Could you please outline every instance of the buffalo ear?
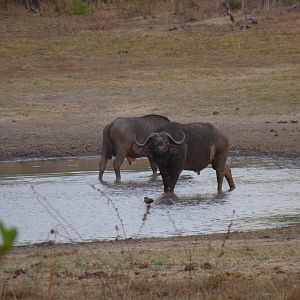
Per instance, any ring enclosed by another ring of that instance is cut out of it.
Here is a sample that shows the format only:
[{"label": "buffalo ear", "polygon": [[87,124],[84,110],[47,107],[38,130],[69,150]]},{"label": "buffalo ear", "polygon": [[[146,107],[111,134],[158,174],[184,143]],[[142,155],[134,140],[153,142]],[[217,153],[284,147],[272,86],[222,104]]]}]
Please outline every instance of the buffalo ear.
[{"label": "buffalo ear", "polygon": [[171,153],[175,153],[175,154],[179,153],[179,151],[177,147],[173,146],[169,147],[169,152]]}]

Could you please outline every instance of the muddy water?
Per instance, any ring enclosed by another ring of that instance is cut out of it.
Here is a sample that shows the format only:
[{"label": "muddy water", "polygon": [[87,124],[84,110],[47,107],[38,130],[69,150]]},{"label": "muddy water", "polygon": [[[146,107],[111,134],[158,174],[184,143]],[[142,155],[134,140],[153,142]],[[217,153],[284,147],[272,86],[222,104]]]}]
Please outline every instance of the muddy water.
[{"label": "muddy water", "polygon": [[[128,164],[123,167],[122,183],[115,183],[115,177],[110,166],[104,176],[105,182],[101,185],[97,179],[97,160],[93,158],[35,161],[0,162],[0,218],[8,225],[15,226],[19,229],[18,244],[42,242],[51,239],[62,242],[88,241],[121,238],[159,237],[213,233],[226,231],[232,219],[233,224],[230,230],[249,230],[289,225],[300,222],[300,160],[272,159],[250,157],[246,158],[234,156],[230,160],[237,189],[220,197],[216,193],[216,185],[215,172],[210,168],[203,170],[200,175],[186,171],[182,173],[176,187],[176,194],[171,197],[165,197],[162,192],[163,188],[160,177],[153,178],[146,160],[137,160],[130,168]],[[143,219],[145,208],[144,196],[153,198],[154,202],[144,223]],[[223,185],[227,189],[227,182]]]}]

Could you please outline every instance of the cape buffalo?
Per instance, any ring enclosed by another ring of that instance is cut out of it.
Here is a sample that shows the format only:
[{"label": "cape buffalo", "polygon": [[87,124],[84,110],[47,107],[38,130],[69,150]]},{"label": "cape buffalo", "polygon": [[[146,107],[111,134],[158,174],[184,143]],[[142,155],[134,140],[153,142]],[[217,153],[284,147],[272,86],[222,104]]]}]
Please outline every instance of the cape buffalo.
[{"label": "cape buffalo", "polygon": [[[135,135],[140,139],[145,139],[154,131],[161,126],[169,121],[169,119],[163,116],[153,114],[140,117],[121,117],[116,119],[105,127],[103,131],[103,141],[101,151],[101,158],[99,164],[99,179],[101,181],[107,164],[108,159],[112,159],[113,155],[115,158],[113,165],[117,180],[121,180],[120,167],[126,157],[130,163],[136,158],[146,156],[141,153],[140,149],[135,146],[134,141]],[[149,158],[150,165],[155,175],[157,170],[157,166],[151,158]]]},{"label": "cape buffalo", "polygon": [[151,159],[158,165],[163,181],[165,193],[173,192],[180,173],[184,170],[191,170],[198,173],[211,163],[216,172],[218,185],[218,193],[222,193],[222,186],[224,175],[232,191],[235,187],[230,168],[226,164],[229,147],[228,139],[209,123],[194,123],[182,124],[174,122],[170,122],[160,127],[159,129],[148,136],[144,143],[138,142],[138,136],[135,140],[135,143],[149,159]]}]

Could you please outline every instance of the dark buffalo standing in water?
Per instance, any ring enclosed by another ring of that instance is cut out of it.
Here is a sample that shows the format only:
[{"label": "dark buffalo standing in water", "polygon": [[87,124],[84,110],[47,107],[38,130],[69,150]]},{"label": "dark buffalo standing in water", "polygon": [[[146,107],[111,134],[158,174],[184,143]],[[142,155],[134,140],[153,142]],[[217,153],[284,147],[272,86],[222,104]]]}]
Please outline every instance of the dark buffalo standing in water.
[{"label": "dark buffalo standing in water", "polygon": [[141,143],[142,140],[137,137],[135,143],[149,159],[153,160],[158,166],[163,180],[165,193],[172,193],[182,170],[191,170],[198,173],[211,163],[216,172],[218,185],[218,193],[222,193],[222,186],[224,175],[227,180],[231,191],[235,187],[230,168],[226,165],[226,161],[229,149],[229,144],[228,139],[209,123],[194,123],[182,124],[174,122],[170,122],[162,126],[156,131],[152,133]]},{"label": "dark buffalo standing in water", "polygon": [[[101,157],[99,165],[99,180],[102,180],[103,176],[108,160],[115,156],[115,159],[113,165],[117,180],[121,180],[120,167],[126,157],[130,163],[136,158],[145,156],[134,143],[135,135],[139,140],[144,140],[153,132],[163,125],[169,122],[169,119],[163,116],[153,114],[140,117],[121,117],[116,119],[105,127],[103,131],[103,141],[101,151]],[[157,166],[152,158],[149,158],[150,165],[155,175],[157,170]]]}]

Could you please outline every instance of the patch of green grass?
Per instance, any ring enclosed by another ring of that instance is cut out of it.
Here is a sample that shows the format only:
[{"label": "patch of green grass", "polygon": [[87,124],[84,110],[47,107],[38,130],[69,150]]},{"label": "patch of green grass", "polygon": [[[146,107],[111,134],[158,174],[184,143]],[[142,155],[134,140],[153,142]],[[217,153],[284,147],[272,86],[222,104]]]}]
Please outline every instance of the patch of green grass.
[{"label": "patch of green grass", "polygon": [[88,15],[91,11],[91,9],[88,4],[81,0],[63,0],[59,1],[56,1],[56,10],[60,13],[72,15],[82,15],[80,16]]},{"label": "patch of green grass", "polygon": [[18,267],[7,267],[9,268],[5,268],[4,271],[6,273],[10,274],[14,274],[16,272],[17,268]]},{"label": "patch of green grass", "polygon": [[268,261],[272,259],[272,256],[268,255],[264,255],[264,256],[257,257],[257,260],[262,261]]},{"label": "patch of green grass", "polygon": [[169,257],[161,256],[156,259],[152,261],[152,265],[158,267],[166,267],[166,268],[170,267],[174,265],[174,263]]}]

